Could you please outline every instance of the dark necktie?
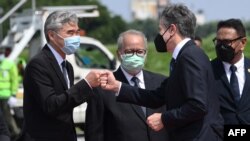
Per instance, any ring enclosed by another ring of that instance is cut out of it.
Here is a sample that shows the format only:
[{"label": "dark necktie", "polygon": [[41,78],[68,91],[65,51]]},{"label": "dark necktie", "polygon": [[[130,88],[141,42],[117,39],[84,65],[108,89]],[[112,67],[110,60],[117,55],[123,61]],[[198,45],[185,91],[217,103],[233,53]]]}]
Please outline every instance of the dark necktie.
[{"label": "dark necktie", "polygon": [[[132,81],[134,82],[134,86],[140,88],[139,83],[139,79],[136,77],[132,77],[131,80]],[[143,112],[146,117],[146,108],[142,106],[141,107]]]},{"label": "dark necktie", "polygon": [[65,81],[67,85],[68,88],[69,86],[68,82],[69,84],[67,74],[66,64],[66,61],[64,61],[60,64],[62,65],[62,70]]},{"label": "dark necktie", "polygon": [[239,84],[238,81],[237,77],[235,71],[236,73],[237,67],[233,65],[231,65],[230,68],[231,71],[230,84],[233,90],[233,95],[236,102],[238,102],[240,98]]},{"label": "dark necktie", "polygon": [[175,66],[175,59],[173,57],[170,62],[170,74],[171,74]]}]

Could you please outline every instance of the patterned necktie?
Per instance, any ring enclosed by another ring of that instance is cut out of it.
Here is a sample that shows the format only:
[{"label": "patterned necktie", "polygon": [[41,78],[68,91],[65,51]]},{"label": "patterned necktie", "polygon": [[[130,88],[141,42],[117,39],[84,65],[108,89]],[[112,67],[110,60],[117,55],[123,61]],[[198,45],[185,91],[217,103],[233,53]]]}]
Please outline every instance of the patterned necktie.
[{"label": "patterned necktie", "polygon": [[67,61],[63,61],[61,64],[62,66],[62,70],[64,78],[68,88],[69,88],[69,84],[67,75],[66,62]]},{"label": "patterned necktie", "polygon": [[[132,81],[134,82],[134,86],[140,88],[139,83],[139,79],[136,77],[132,77],[131,80]],[[143,112],[146,117],[146,107],[141,106]]]},{"label": "patterned necktie", "polygon": [[235,72],[237,71],[237,67],[233,65],[231,65],[230,68],[231,71],[230,84],[233,90],[233,95],[236,102],[238,102],[240,100],[240,96],[239,85],[237,77]]}]

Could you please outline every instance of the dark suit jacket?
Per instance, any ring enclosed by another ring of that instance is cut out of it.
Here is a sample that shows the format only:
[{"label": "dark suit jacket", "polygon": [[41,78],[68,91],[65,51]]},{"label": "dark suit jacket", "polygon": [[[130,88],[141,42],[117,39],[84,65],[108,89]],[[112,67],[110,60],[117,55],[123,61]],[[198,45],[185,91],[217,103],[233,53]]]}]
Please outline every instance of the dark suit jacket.
[{"label": "dark suit jacket", "polygon": [[[146,118],[140,106],[124,103],[116,102],[115,93],[95,89],[95,97],[89,99],[87,109],[86,116],[86,120],[85,135],[86,141],[167,141],[167,135],[165,130],[159,131],[161,132],[156,132],[151,130],[146,123]],[[143,70],[144,79],[145,83],[145,87],[148,89],[155,89],[166,77],[161,75],[150,72]],[[125,83],[129,84],[129,83],[120,68],[114,73],[115,78]],[[164,111],[165,106],[157,109],[151,109],[147,108],[147,115],[150,115],[156,112],[160,113]]]},{"label": "dark suit jacket", "polygon": [[222,115],[226,124],[250,124],[250,60],[246,58],[245,59],[244,63],[245,71],[245,79],[246,77],[245,83],[241,97],[240,101],[236,104],[234,101],[233,96],[233,92],[231,88],[224,69],[223,63],[218,59],[213,60],[212,63],[213,68],[216,80],[216,87],[217,85],[216,93],[220,96],[221,112]]},{"label": "dark suit jacket", "polygon": [[[77,106],[86,101],[88,97],[92,94],[92,90],[89,86],[85,80],[80,80],[77,84],[73,85],[73,69],[70,63],[67,61],[67,69],[69,77],[71,88],[67,89],[66,83],[59,65],[56,60],[50,49],[46,45],[40,53],[33,58],[28,64],[25,71],[24,82],[23,81],[24,87],[24,129],[25,137],[30,137],[37,141],[76,141],[76,135],[72,116],[73,112],[73,108]],[[25,140],[30,140],[26,138]]]},{"label": "dark suit jacket", "polygon": [[125,84],[122,84],[119,96],[116,99],[120,101],[129,102],[152,107],[157,107],[161,105],[166,104],[167,111],[163,112],[162,117],[162,121],[165,127],[169,132],[170,141],[213,141],[220,140],[218,132],[223,134],[221,128],[223,128],[222,123],[222,118],[219,113],[219,104],[218,99],[214,92],[214,80],[212,68],[209,60],[205,53],[200,48],[196,47],[193,41],[188,41],[183,47],[178,54],[174,68],[168,79],[164,81],[160,87],[156,90],[150,91],[137,88],[133,88]]}]

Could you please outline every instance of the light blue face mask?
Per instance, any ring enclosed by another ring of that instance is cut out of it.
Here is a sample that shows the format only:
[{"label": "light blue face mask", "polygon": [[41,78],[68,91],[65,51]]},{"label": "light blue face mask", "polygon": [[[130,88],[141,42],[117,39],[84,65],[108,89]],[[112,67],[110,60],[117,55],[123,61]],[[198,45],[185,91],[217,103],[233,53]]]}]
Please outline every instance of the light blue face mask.
[{"label": "light blue face mask", "polygon": [[57,35],[61,38],[64,39],[64,47],[60,49],[64,52],[64,53],[68,55],[73,54],[77,51],[76,50],[80,47],[80,36],[73,36],[65,38],[61,37],[58,33]]},{"label": "light blue face mask", "polygon": [[121,55],[122,62],[121,63],[122,67],[126,70],[131,72],[135,72],[139,71],[144,67],[145,57],[145,56],[142,57],[138,56],[135,54],[132,56],[128,56],[124,54],[125,55]]}]

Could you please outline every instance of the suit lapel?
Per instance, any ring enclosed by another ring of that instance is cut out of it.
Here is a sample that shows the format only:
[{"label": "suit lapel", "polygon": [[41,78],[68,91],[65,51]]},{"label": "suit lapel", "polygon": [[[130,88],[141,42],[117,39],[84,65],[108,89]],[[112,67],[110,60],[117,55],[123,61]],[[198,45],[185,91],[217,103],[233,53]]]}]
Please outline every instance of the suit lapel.
[{"label": "suit lapel", "polygon": [[64,88],[67,89],[68,89],[63,75],[59,65],[57,62],[57,61],[53,54],[47,45],[46,44],[44,48],[43,49],[43,50],[47,56],[47,58],[50,60],[48,61],[51,67],[55,72],[55,73],[58,77],[63,85]]},{"label": "suit lapel", "polygon": [[[145,89],[152,89],[153,85],[151,81],[152,79],[151,80],[151,75],[147,75],[149,74],[145,71],[143,71],[145,85]],[[146,108],[146,109],[147,114],[146,112],[147,116],[146,114],[147,118],[149,114],[150,115],[154,113],[152,109],[148,108]]]},{"label": "suit lapel", "polygon": [[245,73],[245,82],[242,93],[240,101],[241,106],[242,105],[244,105],[244,101],[248,101],[246,102],[250,101],[248,99],[250,98],[249,96],[250,80],[250,59],[249,61],[246,57],[244,60],[246,61],[244,61]]},{"label": "suit lapel", "polygon": [[[130,105],[135,112],[138,116],[140,118],[146,123],[146,118],[140,106],[132,104],[130,104]],[[129,84],[128,80],[127,80],[120,67],[119,67],[117,71],[115,72],[114,73],[115,78],[120,81],[125,83]]]},{"label": "suit lapel", "polygon": [[224,67],[222,62],[217,59],[216,60],[215,71],[216,79],[220,79],[227,90],[230,94],[231,95],[222,95],[229,98],[227,99],[229,99],[231,103],[235,103],[233,95],[233,91],[231,87],[227,77],[226,74]]}]

